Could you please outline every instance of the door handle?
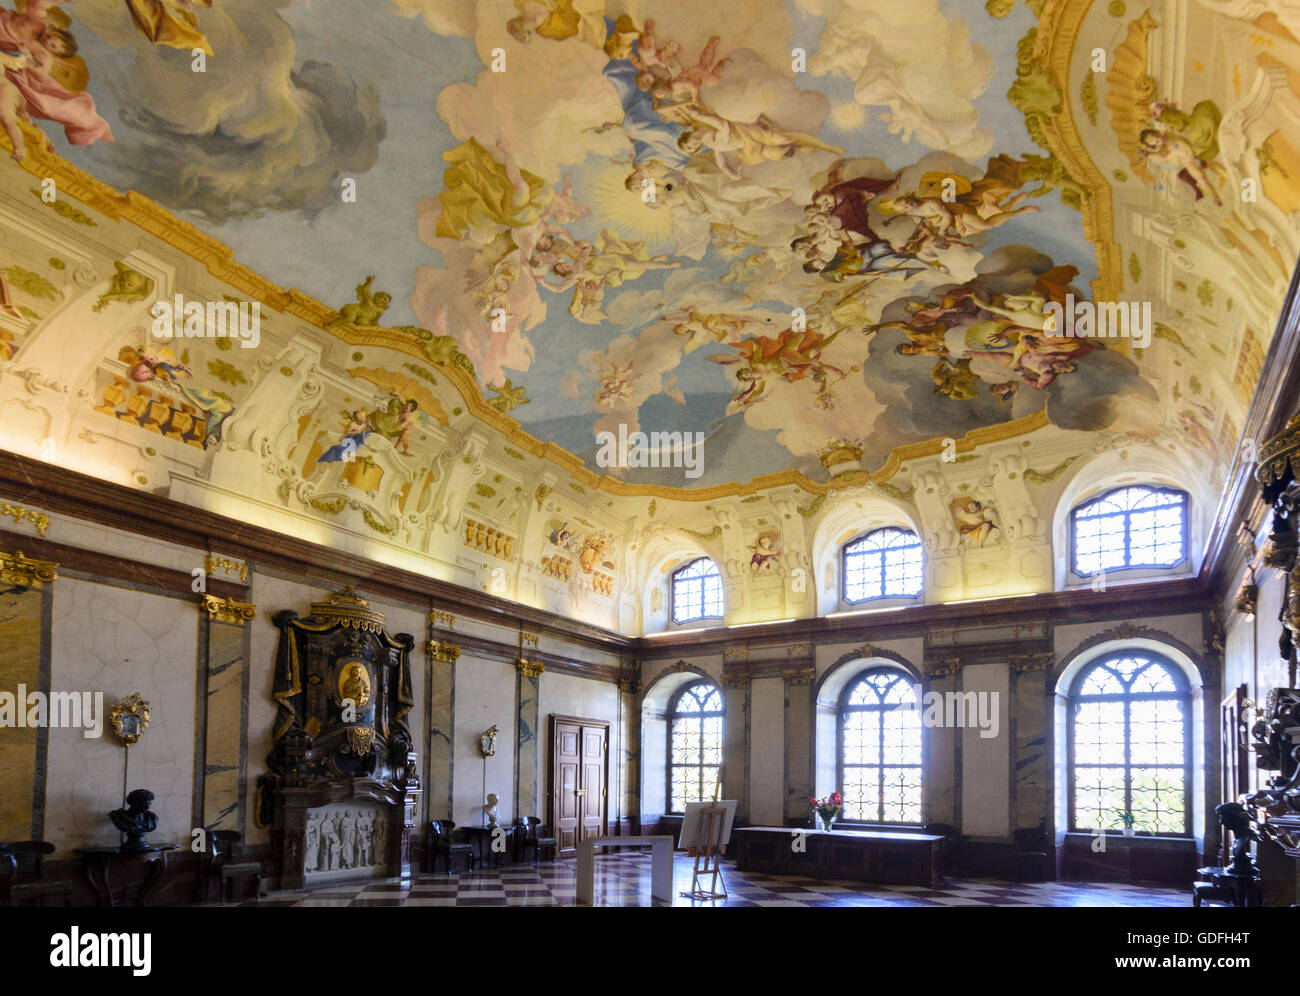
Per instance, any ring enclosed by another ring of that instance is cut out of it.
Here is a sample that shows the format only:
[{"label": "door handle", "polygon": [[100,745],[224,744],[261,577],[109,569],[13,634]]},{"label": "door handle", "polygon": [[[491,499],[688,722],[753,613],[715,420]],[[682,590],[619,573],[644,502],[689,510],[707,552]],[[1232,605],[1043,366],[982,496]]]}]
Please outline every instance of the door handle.
[{"label": "door handle", "polygon": [[580,797],[585,797],[587,793],[585,789],[577,790],[575,794]]}]

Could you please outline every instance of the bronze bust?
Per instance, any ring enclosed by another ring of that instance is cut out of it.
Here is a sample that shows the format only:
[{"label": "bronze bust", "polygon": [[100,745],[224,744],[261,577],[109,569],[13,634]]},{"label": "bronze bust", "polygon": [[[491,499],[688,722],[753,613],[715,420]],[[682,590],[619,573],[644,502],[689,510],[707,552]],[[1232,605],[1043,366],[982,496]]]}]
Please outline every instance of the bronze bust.
[{"label": "bronze bust", "polygon": [[151,848],[144,840],[144,835],[157,829],[158,817],[148,810],[154,799],[153,793],[144,789],[137,789],[129,793],[126,799],[127,807],[111,811],[108,815],[114,826],[127,836],[120,849],[124,852],[145,851]]}]

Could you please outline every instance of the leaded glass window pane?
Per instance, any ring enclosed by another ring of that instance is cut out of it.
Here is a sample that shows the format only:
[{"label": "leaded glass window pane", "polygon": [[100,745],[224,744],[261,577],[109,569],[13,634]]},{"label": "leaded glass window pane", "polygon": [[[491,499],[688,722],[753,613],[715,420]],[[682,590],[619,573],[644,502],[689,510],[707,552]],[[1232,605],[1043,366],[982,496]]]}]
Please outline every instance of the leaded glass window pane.
[{"label": "leaded glass window pane", "polygon": [[1101,571],[1140,567],[1172,567],[1184,560],[1187,554],[1186,535],[1187,495],[1183,492],[1139,486],[1131,486],[1114,490],[1074,509],[1071,515],[1072,529],[1073,569],[1080,576],[1089,576]]},{"label": "leaded glass window pane", "polygon": [[843,598],[851,604],[871,599],[893,597],[914,597],[921,592],[923,585],[923,558],[920,540],[913,532],[891,527],[876,530],[846,544],[842,549]]},{"label": "leaded glass window pane", "polygon": [[1133,813],[1137,829],[1157,834],[1185,834],[1189,832],[1186,785],[1190,770],[1188,734],[1191,699],[1182,677],[1166,660],[1141,652],[1129,652],[1094,662],[1078,676],[1070,705],[1071,792],[1072,829],[1093,831],[1120,826],[1120,813]]},{"label": "leaded glass window pane", "polygon": [[876,668],[861,673],[841,695],[839,717],[840,736],[839,781],[844,798],[844,819],[865,821],[919,823],[921,819],[921,728],[915,685],[909,676],[894,669]]},{"label": "leaded glass window pane", "polygon": [[670,801],[669,812],[682,813],[686,803],[712,799],[723,757],[724,706],[720,691],[709,682],[701,681],[687,686],[678,693],[672,704],[669,717],[670,724],[668,774]]},{"label": "leaded glass window pane", "polygon": [[708,558],[701,558],[673,572],[671,581],[672,603],[672,616],[674,623],[680,624],[704,618],[720,618],[723,614],[723,599],[721,578],[717,566]]}]

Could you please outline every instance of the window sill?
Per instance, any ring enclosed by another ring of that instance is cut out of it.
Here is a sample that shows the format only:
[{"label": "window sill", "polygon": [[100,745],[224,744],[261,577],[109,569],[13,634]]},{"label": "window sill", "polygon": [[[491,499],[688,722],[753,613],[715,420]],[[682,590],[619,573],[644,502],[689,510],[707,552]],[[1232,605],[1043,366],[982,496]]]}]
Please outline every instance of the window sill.
[{"label": "window sill", "polygon": [[[1125,845],[1164,848],[1189,848],[1194,850],[1197,845],[1196,838],[1188,836],[1155,835],[1140,833],[1128,838],[1117,831],[1108,831],[1104,835],[1107,844],[1120,843]],[[1078,845],[1089,846],[1098,835],[1090,832],[1070,831],[1066,833],[1064,842],[1068,845]]]}]

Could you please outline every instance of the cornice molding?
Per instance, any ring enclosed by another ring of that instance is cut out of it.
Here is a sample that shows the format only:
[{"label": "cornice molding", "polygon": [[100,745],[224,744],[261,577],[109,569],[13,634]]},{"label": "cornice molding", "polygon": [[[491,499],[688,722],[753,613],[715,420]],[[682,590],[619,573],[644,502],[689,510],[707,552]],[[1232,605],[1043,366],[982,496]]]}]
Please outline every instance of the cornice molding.
[{"label": "cornice molding", "polygon": [[[257,564],[261,570],[274,568],[330,590],[351,586],[375,598],[386,598],[409,604],[430,601],[456,609],[459,615],[557,637],[570,643],[616,653],[634,649],[638,640],[609,630],[401,568],[370,561],[345,552],[166,498],[92,477],[0,449],[0,496],[19,503],[31,503],[80,520],[196,549],[199,559],[215,546],[230,556]],[[24,545],[34,548],[49,541],[24,540]],[[232,584],[227,594],[242,594],[242,587]],[[191,578],[184,574],[187,593]],[[8,535],[0,530],[0,545]],[[210,580],[209,591],[218,587]]]},{"label": "cornice molding", "polygon": [[[781,648],[793,642],[809,641],[821,645],[851,643],[873,643],[920,636],[931,631],[1010,626],[1027,618],[1049,625],[1104,622],[1129,618],[1195,614],[1212,604],[1203,582],[1193,577],[1110,586],[1103,593],[1085,589],[1041,593],[989,601],[911,606],[867,617],[811,618],[748,627],[744,643],[753,658],[771,651],[771,656],[781,656]],[[735,634],[725,628],[676,637],[669,635],[641,639],[637,652],[644,661],[680,656],[687,651],[699,655],[718,653],[735,644]],[[952,650],[971,657],[995,647],[995,643],[936,645],[931,651]],[[996,645],[1013,649],[1019,644],[1012,642]]]}]

